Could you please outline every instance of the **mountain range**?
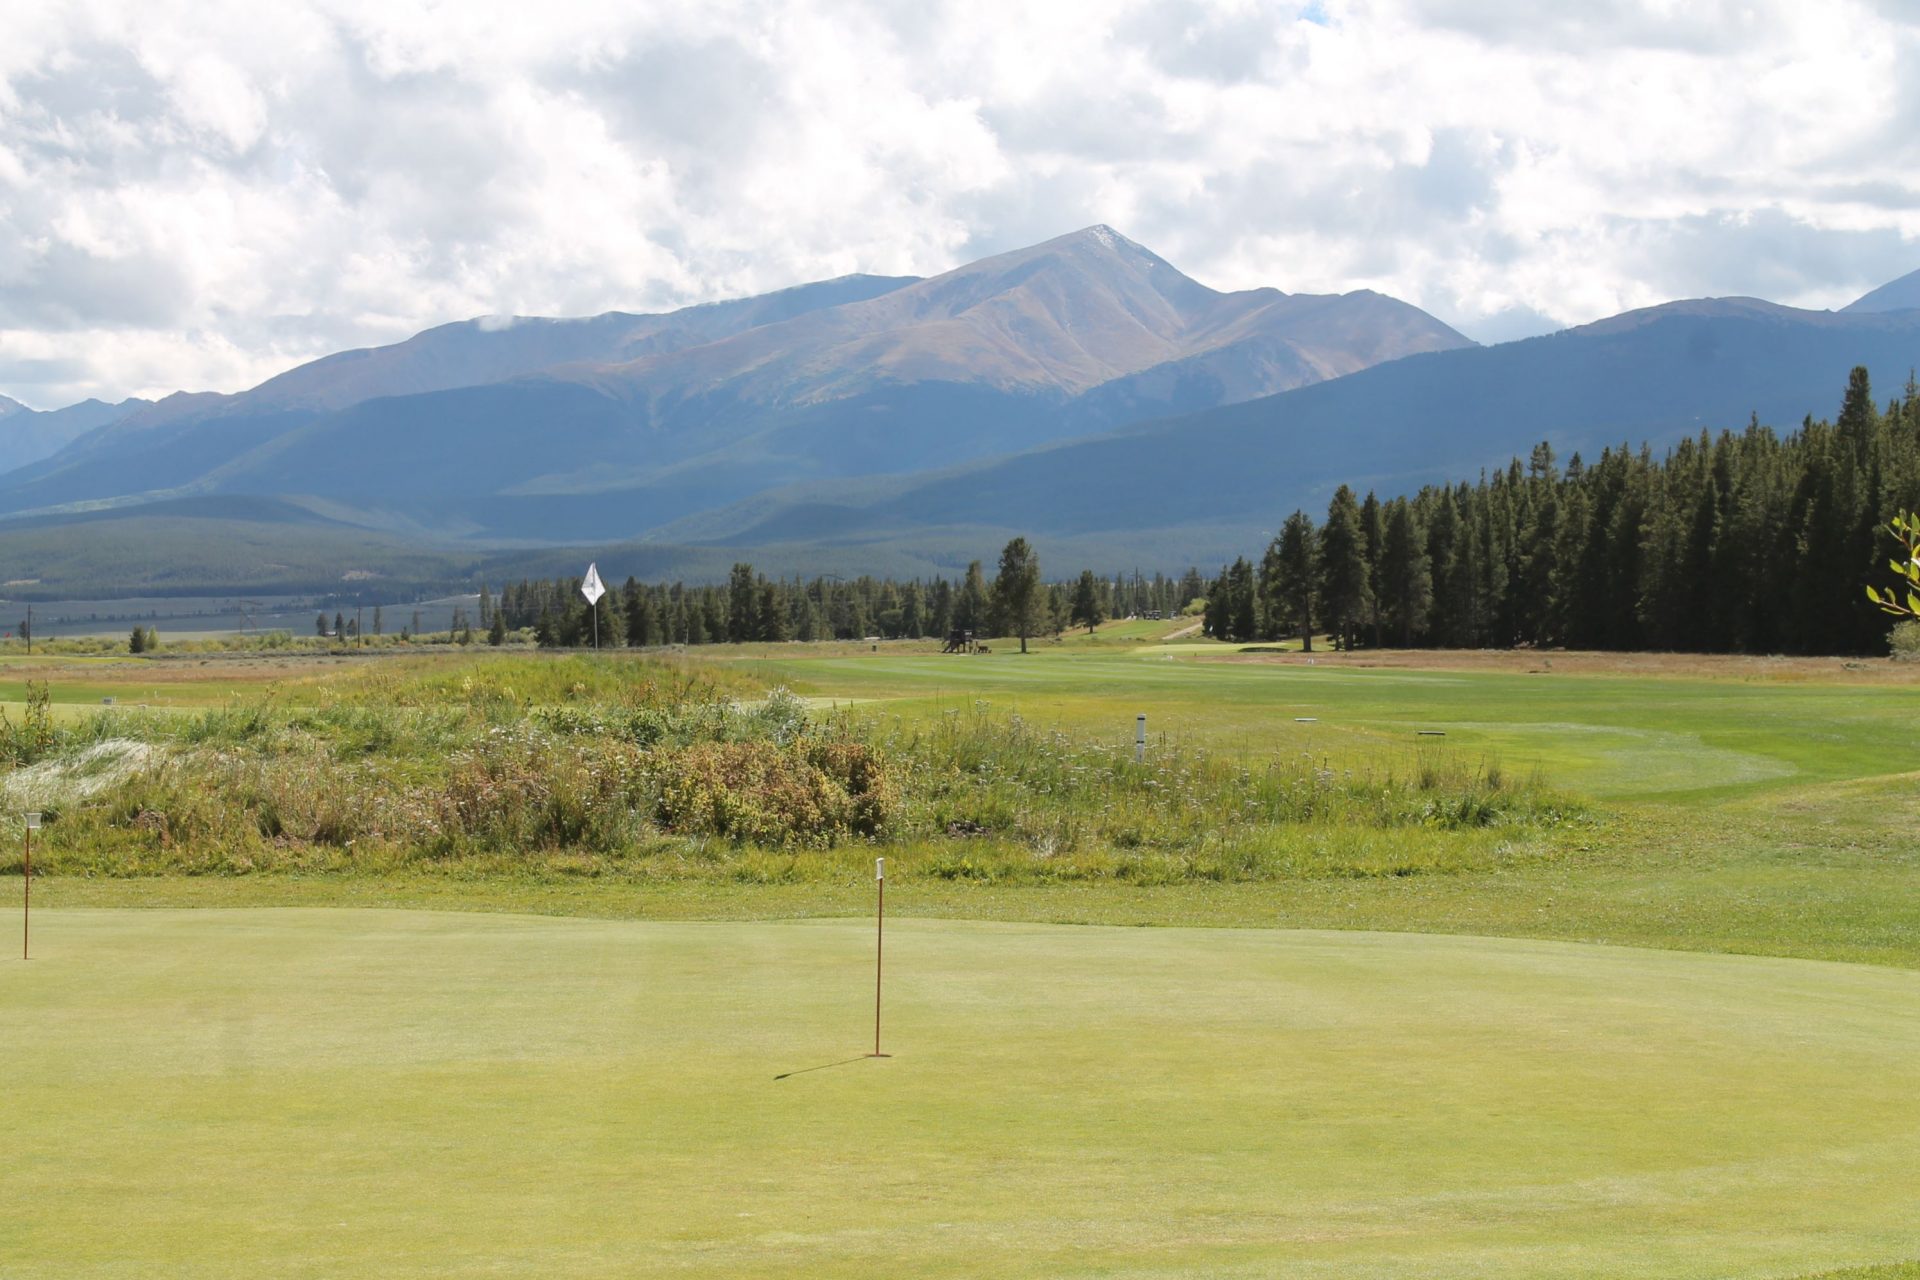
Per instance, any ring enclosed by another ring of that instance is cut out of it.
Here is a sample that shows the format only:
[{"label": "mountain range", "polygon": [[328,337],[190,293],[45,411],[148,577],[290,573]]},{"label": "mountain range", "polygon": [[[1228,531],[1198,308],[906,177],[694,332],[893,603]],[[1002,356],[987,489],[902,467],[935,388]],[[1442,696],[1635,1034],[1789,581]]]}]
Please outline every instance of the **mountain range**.
[{"label": "mountain range", "polygon": [[90,399],[52,411],[35,411],[8,397],[0,396],[0,474],[12,471],[57,452],[67,445],[94,430],[125,418],[150,405],[148,401],[130,398],[115,405]]},{"label": "mountain range", "polygon": [[482,570],[521,547],[618,547],[657,573],[707,572],[730,555],[802,571],[809,565],[946,568],[989,553],[1012,532],[1038,536],[1043,552],[1110,569],[1209,562],[1254,549],[1293,507],[1321,505],[1338,482],[1394,492],[1469,475],[1549,437],[1563,453],[1744,425],[1751,415],[1784,427],[1833,411],[1855,363],[1892,381],[1920,362],[1920,271],[1834,312],[1804,311],[1746,298],[1679,301],[1535,339],[1482,348],[1416,307],[1376,293],[1215,292],[1108,227],[1098,226],[928,278],[853,276],[657,315],[611,313],[586,319],[488,318],[441,326],[390,346],[326,356],[240,393],[79,405],[43,415],[0,401],[0,575],[50,584],[63,554],[96,566],[121,556],[126,589],[216,587],[179,576],[183,538],[239,536],[304,552],[301,584],[324,575],[310,548],[337,545],[364,562],[379,549],[440,552],[448,573]]}]

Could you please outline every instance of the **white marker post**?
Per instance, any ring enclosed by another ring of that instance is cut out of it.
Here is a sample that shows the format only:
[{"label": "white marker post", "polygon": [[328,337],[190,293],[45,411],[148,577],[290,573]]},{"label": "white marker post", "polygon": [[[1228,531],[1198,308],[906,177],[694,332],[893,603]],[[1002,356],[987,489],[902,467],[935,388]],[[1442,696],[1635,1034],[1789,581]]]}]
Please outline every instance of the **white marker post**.
[{"label": "white marker post", "polygon": [[1145,714],[1138,714],[1136,719],[1135,756],[1136,763],[1143,763],[1146,749],[1146,722],[1147,718]]},{"label": "white marker post", "polygon": [[31,865],[31,848],[32,832],[41,826],[42,814],[38,811],[28,811],[25,816],[23,875],[23,960],[30,959],[30,895],[32,870]]},{"label": "white marker post", "polygon": [[881,1052],[881,1007],[884,916],[884,857],[876,858],[876,989],[874,1050],[868,1057],[881,1058],[892,1056]]},{"label": "white marker post", "polygon": [[597,611],[597,601],[607,592],[597,572],[597,563],[590,563],[580,588],[581,592],[589,604],[593,622],[593,647],[598,650]]}]

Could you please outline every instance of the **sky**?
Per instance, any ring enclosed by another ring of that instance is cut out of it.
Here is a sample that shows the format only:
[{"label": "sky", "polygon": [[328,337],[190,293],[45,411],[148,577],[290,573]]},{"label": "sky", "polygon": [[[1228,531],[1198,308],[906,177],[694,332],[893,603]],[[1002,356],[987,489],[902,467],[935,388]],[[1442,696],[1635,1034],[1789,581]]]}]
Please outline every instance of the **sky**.
[{"label": "sky", "polygon": [[1230,0],[834,0],[547,0],[7,0],[0,8],[0,391],[34,407],[187,390],[237,391],[301,361],[471,316],[661,310],[858,271],[924,275],[1100,222],[1113,226],[1211,287],[1323,292],[1372,288],[1416,303],[1480,341],[1510,340],[1681,297],[1747,294],[1805,307],[1837,307],[1920,263],[1920,1],[1317,0],[1308,4]]}]

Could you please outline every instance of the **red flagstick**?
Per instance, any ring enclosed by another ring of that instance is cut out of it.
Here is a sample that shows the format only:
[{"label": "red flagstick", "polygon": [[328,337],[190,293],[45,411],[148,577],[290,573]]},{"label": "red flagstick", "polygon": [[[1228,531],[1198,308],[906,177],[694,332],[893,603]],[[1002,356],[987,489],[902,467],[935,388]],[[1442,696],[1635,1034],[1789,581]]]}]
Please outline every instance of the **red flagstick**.
[{"label": "red flagstick", "polygon": [[874,1052],[868,1056],[878,1058],[892,1056],[881,1052],[881,992],[884,922],[884,858],[876,858],[876,992],[875,1015],[875,1039]]}]

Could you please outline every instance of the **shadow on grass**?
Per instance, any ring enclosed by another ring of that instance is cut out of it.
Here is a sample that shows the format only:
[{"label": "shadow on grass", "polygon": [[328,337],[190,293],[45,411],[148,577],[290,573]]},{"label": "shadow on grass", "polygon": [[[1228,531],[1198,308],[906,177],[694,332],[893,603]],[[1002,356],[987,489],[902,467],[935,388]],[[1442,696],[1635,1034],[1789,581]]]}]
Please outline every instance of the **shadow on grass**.
[{"label": "shadow on grass", "polygon": [[773,1077],[777,1081],[799,1075],[864,1061],[877,1055],[863,1054],[851,1058],[787,1072]]}]

